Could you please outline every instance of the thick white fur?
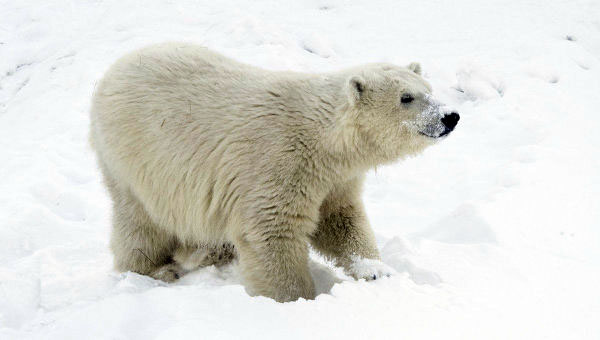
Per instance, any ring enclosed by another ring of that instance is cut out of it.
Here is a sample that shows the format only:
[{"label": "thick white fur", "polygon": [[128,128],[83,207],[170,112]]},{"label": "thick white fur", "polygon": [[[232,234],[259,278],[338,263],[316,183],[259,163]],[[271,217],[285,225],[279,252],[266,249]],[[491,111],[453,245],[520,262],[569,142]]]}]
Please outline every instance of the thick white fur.
[{"label": "thick white fur", "polygon": [[[314,297],[315,291],[307,266],[309,244],[352,273],[352,257],[379,259],[379,254],[360,199],[364,174],[369,168],[419,152],[433,141],[419,133],[419,117],[430,87],[414,70],[421,69],[413,64],[410,69],[387,64],[371,64],[328,74],[309,74],[269,71],[236,62],[202,47],[187,44],[167,43],[148,47],[127,55],[116,62],[97,86],[91,112],[91,139],[114,204],[113,229],[111,243],[117,269],[134,271],[168,281],[178,278],[184,271],[178,261],[204,247],[235,249],[248,291],[283,301]],[[401,104],[399,98],[406,90],[416,95],[414,105]]]}]

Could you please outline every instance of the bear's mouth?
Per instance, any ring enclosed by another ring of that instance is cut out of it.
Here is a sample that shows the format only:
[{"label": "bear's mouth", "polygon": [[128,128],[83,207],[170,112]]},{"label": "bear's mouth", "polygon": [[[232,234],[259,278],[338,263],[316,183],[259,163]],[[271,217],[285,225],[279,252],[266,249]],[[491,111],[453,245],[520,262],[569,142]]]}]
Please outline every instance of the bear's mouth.
[{"label": "bear's mouth", "polygon": [[453,130],[446,127],[445,127],[443,131],[440,133],[436,135],[435,134],[431,134],[421,131],[419,131],[419,135],[420,134],[427,137],[436,139],[437,138],[441,138],[450,134]]},{"label": "bear's mouth", "polygon": [[454,130],[446,127],[444,130],[437,138],[443,137],[449,134]]}]

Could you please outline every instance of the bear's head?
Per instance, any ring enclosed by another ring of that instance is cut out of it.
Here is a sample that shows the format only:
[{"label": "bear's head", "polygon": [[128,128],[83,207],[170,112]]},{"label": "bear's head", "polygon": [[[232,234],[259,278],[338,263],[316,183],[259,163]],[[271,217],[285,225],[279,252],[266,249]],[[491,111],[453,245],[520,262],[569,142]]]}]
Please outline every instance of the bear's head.
[{"label": "bear's head", "polygon": [[370,158],[370,162],[381,163],[393,161],[408,155],[415,154],[452,132],[456,126],[460,117],[457,113],[434,99],[431,93],[431,87],[421,76],[421,66],[415,62],[405,67],[387,64],[371,64],[352,70],[345,87],[347,103],[344,107],[345,131],[352,130],[351,138],[353,144],[361,148],[360,152]]}]

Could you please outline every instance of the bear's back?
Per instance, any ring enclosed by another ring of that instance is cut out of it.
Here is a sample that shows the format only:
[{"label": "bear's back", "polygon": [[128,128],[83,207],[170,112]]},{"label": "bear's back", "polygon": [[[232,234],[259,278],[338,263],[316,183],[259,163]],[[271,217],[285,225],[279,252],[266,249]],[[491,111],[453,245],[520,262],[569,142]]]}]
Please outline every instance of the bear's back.
[{"label": "bear's back", "polygon": [[[241,202],[238,195],[249,197],[248,191],[260,188],[256,181],[275,168],[282,174],[294,167],[294,162],[279,157],[286,150],[302,128],[298,122],[307,110],[287,110],[292,104],[283,91],[296,91],[294,74],[289,89],[272,85],[283,79],[287,82],[290,73],[271,72],[236,62],[203,47],[170,43],[148,47],[126,55],[114,64],[97,87],[91,110],[91,138],[101,163],[116,181],[131,188],[158,224],[183,230],[192,230],[194,225],[200,223],[207,226],[203,230],[214,235],[210,227],[218,228],[230,214],[229,202]],[[307,137],[316,129],[301,133]],[[231,195],[234,186],[236,195]]]}]

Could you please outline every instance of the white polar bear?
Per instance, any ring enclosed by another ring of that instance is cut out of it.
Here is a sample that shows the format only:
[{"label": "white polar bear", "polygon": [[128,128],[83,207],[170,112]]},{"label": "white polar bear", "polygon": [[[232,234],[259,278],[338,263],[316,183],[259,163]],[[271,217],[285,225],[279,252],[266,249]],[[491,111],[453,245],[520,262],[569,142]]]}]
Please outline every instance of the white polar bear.
[{"label": "white polar bear", "polygon": [[227,261],[236,254],[248,292],[284,301],[315,297],[314,285],[308,271],[308,244],[356,276],[376,277],[382,273],[375,264],[370,271],[356,264],[357,259],[378,260],[379,256],[361,199],[361,187],[367,170],[419,152],[454,129],[460,116],[431,99],[431,86],[421,78],[419,65],[414,63],[405,68],[387,64],[369,64],[333,73],[313,74],[269,71],[236,62],[200,46],[168,43],[148,47],[126,55],[112,66],[99,84],[93,98],[90,137],[114,205],[111,245],[117,270],[134,271],[170,282],[195,266]]}]

